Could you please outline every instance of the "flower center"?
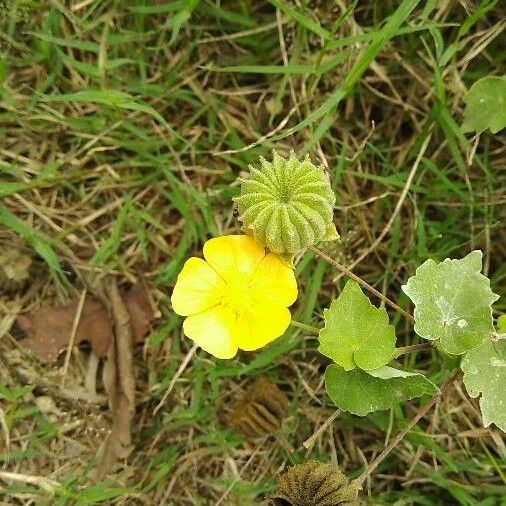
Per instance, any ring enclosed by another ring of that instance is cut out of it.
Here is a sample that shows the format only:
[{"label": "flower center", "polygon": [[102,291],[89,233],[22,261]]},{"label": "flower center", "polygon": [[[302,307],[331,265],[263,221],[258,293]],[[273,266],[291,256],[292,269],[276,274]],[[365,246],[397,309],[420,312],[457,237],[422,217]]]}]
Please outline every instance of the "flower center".
[{"label": "flower center", "polygon": [[248,279],[243,277],[239,277],[226,282],[220,295],[220,304],[227,307],[235,313],[238,314],[244,314],[252,310],[253,301],[248,288]]}]

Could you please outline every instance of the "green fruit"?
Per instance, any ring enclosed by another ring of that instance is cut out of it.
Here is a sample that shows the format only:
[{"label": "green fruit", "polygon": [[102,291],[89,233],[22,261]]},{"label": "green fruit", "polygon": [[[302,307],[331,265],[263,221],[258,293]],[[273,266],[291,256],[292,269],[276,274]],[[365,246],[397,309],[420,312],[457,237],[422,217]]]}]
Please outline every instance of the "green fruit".
[{"label": "green fruit", "polygon": [[235,199],[237,203],[244,231],[249,234],[272,251],[281,255],[292,256],[309,246],[324,240],[333,240],[338,238],[333,219],[333,209],[335,202],[335,196],[323,168],[313,165],[308,156],[300,162],[292,152],[287,160],[274,152],[272,163],[261,157],[261,165],[259,169],[250,166],[250,178],[241,182],[241,195]]}]

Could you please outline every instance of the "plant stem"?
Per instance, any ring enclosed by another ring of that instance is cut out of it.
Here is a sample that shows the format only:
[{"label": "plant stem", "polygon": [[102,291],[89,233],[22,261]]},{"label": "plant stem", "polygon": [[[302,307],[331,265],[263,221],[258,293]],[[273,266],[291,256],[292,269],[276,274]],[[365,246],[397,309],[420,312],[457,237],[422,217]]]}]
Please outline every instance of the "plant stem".
[{"label": "plant stem", "polygon": [[320,330],[320,328],[309,325],[296,321],[292,319],[290,323],[293,327],[296,327],[307,331],[315,334],[319,334]]},{"label": "plant stem", "polygon": [[308,249],[312,251],[318,256],[337,269],[355,281],[361,286],[372,293],[385,303],[402,314],[406,318],[410,321],[414,321],[414,317],[369,284],[340,263],[333,259],[317,248],[311,245]]},{"label": "plant stem", "polygon": [[420,351],[423,351],[431,349],[433,347],[431,343],[425,342],[427,343],[423,343],[396,348],[395,358],[396,357],[398,357],[402,355]]},{"label": "plant stem", "polygon": [[356,484],[360,487],[389,454],[404,438],[413,428],[432,408],[436,403],[438,399],[446,394],[451,385],[462,373],[459,371],[446,380],[442,385],[439,391],[416,416],[411,419],[407,426],[398,433],[388,444],[381,453],[377,456],[360,477],[355,480]]}]

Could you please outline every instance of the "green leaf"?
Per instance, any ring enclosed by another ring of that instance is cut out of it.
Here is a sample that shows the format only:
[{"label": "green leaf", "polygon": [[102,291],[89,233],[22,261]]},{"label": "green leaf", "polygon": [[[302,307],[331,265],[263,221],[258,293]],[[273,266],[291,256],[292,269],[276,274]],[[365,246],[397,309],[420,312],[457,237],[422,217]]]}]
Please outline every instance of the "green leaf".
[{"label": "green leaf", "polygon": [[135,111],[144,112],[150,115],[156,119],[161,123],[166,124],[164,119],[154,108],[147,104],[136,100],[131,94],[121,91],[112,89],[106,90],[92,90],[90,89],[68,94],[50,95],[43,95],[44,100],[50,102],[67,102],[90,103],[102,104],[123,109]]},{"label": "green leaf", "polygon": [[481,274],[482,260],[482,252],[475,250],[461,260],[447,259],[440,263],[430,260],[425,261],[402,288],[414,303],[415,331],[424,338],[430,340],[438,340],[443,351],[452,354],[461,354],[481,344],[493,332],[493,325],[491,305],[499,297],[490,289],[490,280]]},{"label": "green leaf", "polygon": [[329,41],[332,37],[330,33],[322,27],[319,23],[315,21],[309,16],[305,15],[287,3],[286,3],[281,0],[268,0],[269,2],[285,14],[307,29],[307,30],[311,31],[322,38]]},{"label": "green leaf", "polygon": [[499,316],[497,320],[497,326],[496,324],[497,330],[497,332],[501,334],[502,333],[506,333],[506,314],[502,314],[504,315]]},{"label": "green leaf", "polygon": [[438,390],[437,386],[421,374],[407,372],[387,366],[370,371],[364,371],[357,369],[346,371],[338,365],[330,364],[325,372],[326,391],[333,402],[341,409],[356,415],[363,416],[371,412],[388,409],[397,403],[427,394],[434,395]]},{"label": "green leaf", "polygon": [[123,227],[128,216],[133,210],[132,204],[130,199],[127,199],[124,203],[112,228],[110,236],[106,239],[90,260],[90,265],[95,266],[104,265],[106,261],[117,253],[121,244]]},{"label": "green leaf", "polygon": [[493,423],[502,430],[506,432],[506,400],[505,396],[506,388],[506,339],[496,341],[488,340],[478,347],[466,353],[461,364],[464,375],[463,381],[468,392],[471,397],[478,397],[481,392],[480,404],[485,428]]},{"label": "green leaf", "polygon": [[376,369],[388,363],[393,357],[395,350],[395,331],[393,326],[388,323],[388,316],[385,308],[376,308],[363,293],[355,281],[349,280],[338,298],[333,301],[329,309],[324,311],[325,327],[319,332],[320,352],[348,371],[358,367],[364,370]]},{"label": "green leaf", "polygon": [[475,82],[471,87],[464,99],[466,106],[464,113],[464,120],[462,128],[465,132],[476,131],[481,131],[487,128],[494,134],[506,127],[506,76],[487,76]]},{"label": "green leaf", "polygon": [[193,11],[197,7],[201,0],[183,0],[183,8],[178,12],[174,15],[169,17],[166,26],[171,27],[172,31],[168,46],[171,46],[176,40],[182,27],[187,23],[191,16]]}]

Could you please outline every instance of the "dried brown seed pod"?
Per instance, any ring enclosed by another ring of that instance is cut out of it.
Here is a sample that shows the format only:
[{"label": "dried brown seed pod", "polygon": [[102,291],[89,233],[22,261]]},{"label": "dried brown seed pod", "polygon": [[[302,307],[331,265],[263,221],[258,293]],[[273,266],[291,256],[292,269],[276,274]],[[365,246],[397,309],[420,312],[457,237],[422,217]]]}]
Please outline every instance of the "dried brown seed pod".
[{"label": "dried brown seed pod", "polygon": [[357,506],[361,503],[357,500],[359,488],[355,482],[350,481],[340,468],[330,463],[325,463],[312,460],[293,466],[278,478],[278,492],[272,499],[272,505],[277,506]]},{"label": "dried brown seed pod", "polygon": [[15,291],[23,288],[26,284],[28,282],[33,261],[32,257],[23,252],[19,248],[12,247],[0,252],[0,292],[6,293]]},{"label": "dried brown seed pod", "polygon": [[247,438],[251,440],[258,439],[272,434],[279,430],[288,405],[288,400],[284,393],[275,385],[262,378],[258,378],[246,392],[244,396],[235,403],[232,407],[232,411],[229,417],[229,424],[236,428]]}]

